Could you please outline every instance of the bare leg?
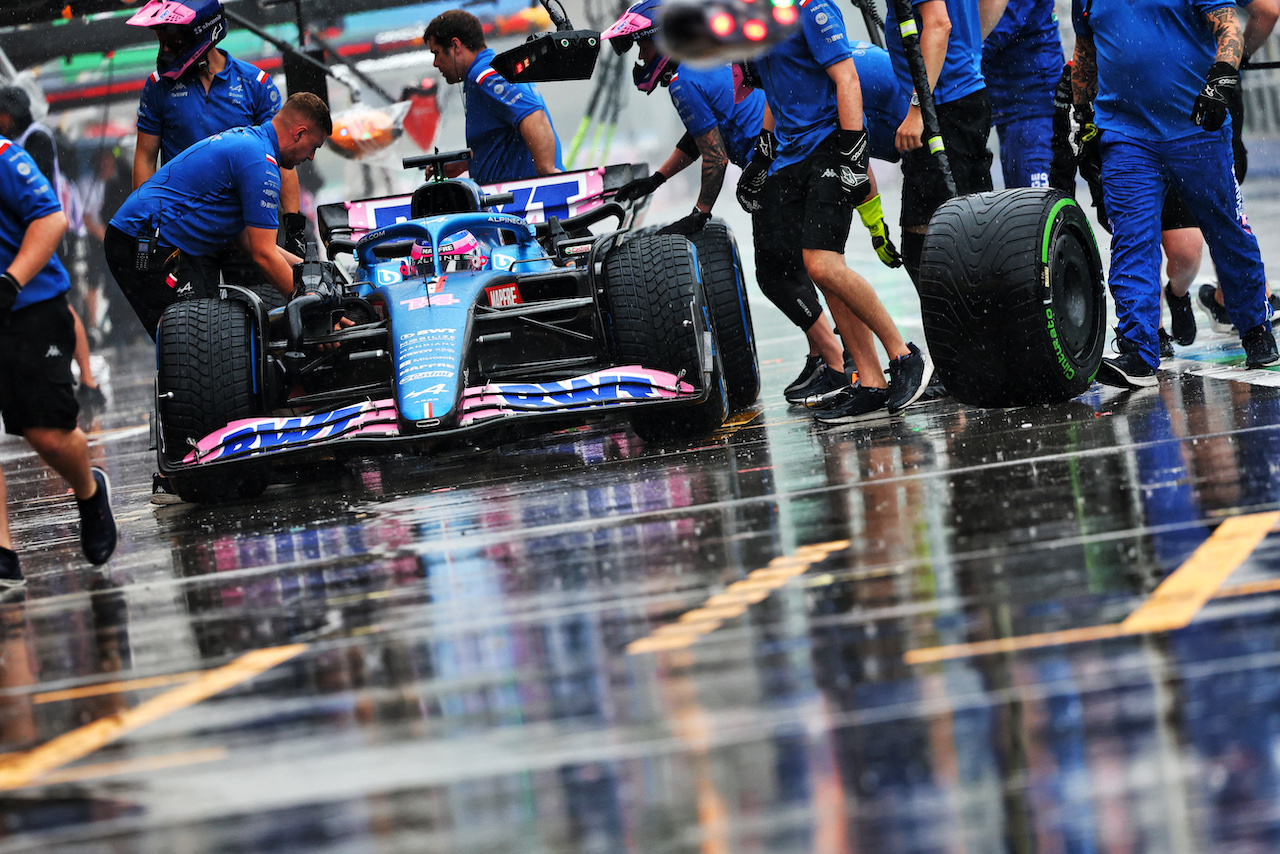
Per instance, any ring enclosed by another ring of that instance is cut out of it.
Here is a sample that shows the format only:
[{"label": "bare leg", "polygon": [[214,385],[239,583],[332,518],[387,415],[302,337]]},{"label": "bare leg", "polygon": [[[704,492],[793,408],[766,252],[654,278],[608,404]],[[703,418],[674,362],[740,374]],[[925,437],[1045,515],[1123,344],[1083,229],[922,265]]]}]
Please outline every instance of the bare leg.
[{"label": "bare leg", "polygon": [[847,267],[842,254],[826,250],[804,249],[803,254],[807,272],[828,297],[838,299],[869,328],[870,332],[880,341],[890,359],[908,355],[910,351],[891,317],[868,282],[859,274]]},{"label": "bare leg", "polygon": [[64,430],[53,428],[29,428],[23,435],[43,460],[70,484],[77,498],[82,500],[90,498],[96,493],[97,484],[91,472],[87,437],[79,427],[72,430]]},{"label": "bare leg", "polygon": [[1204,244],[1202,234],[1198,228],[1182,228],[1162,231],[1162,244],[1166,257],[1166,273],[1170,288],[1174,295],[1180,297],[1186,296],[1201,266]]},{"label": "bare leg", "polygon": [[886,388],[887,384],[871,330],[839,299],[827,294],[829,304],[842,338],[854,361],[858,374],[858,382],[866,388]]},{"label": "bare leg", "polygon": [[79,367],[81,384],[96,389],[97,384],[93,377],[90,361],[90,353],[87,335],[83,324],[77,312],[72,308],[70,308],[74,321],[76,341],[75,345],[74,358]]},{"label": "bare leg", "polygon": [[[821,355],[828,366],[838,370],[843,370],[843,349],[839,340],[831,330],[830,324],[824,312],[819,315],[817,320],[804,332],[809,343],[809,355]],[[832,303],[833,315],[835,307]]]}]

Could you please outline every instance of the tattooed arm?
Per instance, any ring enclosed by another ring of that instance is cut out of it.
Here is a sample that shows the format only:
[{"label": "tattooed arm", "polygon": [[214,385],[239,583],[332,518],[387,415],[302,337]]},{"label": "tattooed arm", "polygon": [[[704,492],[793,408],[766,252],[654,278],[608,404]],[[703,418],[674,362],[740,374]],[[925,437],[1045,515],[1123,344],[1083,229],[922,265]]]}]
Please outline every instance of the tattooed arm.
[{"label": "tattooed arm", "polygon": [[1077,109],[1091,108],[1098,91],[1096,52],[1092,36],[1080,33],[1076,39],[1071,79],[1073,91],[1073,100]]},{"label": "tattooed arm", "polygon": [[1235,68],[1239,67],[1243,53],[1243,39],[1234,5],[1212,10],[1206,16],[1214,35],[1217,46],[1216,61],[1226,63]]},{"label": "tattooed arm", "polygon": [[701,156],[701,186],[696,208],[706,213],[710,212],[722,188],[729,159],[723,137],[718,128],[714,127],[709,131],[695,139]]}]

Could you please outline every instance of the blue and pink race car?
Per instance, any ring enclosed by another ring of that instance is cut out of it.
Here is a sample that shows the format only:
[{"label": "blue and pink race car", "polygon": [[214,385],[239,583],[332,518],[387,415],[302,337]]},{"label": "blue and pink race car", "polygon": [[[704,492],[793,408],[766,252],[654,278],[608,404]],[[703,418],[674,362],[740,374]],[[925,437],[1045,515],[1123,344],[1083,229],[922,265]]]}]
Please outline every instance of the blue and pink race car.
[{"label": "blue and pink race car", "polygon": [[493,442],[609,417],[625,418],[643,439],[666,442],[701,437],[719,428],[729,413],[753,403],[761,385],[737,243],[722,222],[713,220],[695,240],[631,228],[644,210],[610,200],[614,192],[646,167],[610,166],[491,187],[441,178],[444,164],[470,153],[453,152],[406,159],[406,167],[426,167],[429,178],[411,195],[322,206],[318,221],[330,261],[319,260],[316,246],[295,270],[295,295],[288,305],[270,312],[246,289],[224,285],[219,299],[194,300],[172,305],[160,322],[154,427],[160,466],[183,499],[213,501],[257,496],[266,487],[274,464],[390,451],[438,452],[451,446],[470,447],[481,430]]}]

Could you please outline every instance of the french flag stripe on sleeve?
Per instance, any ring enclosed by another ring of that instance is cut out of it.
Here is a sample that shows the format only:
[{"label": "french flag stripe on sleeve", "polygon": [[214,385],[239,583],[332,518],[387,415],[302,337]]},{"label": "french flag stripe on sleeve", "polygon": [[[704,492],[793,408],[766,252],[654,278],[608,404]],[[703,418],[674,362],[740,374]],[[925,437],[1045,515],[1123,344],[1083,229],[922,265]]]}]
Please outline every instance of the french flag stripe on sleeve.
[{"label": "french flag stripe on sleeve", "polygon": [[278,162],[272,155],[268,154],[266,157],[267,161],[273,165],[278,166]]},{"label": "french flag stripe on sleeve", "polygon": [[476,79],[476,84],[483,84],[488,78],[497,74],[496,70],[492,68],[488,68],[481,73]]},{"label": "french flag stripe on sleeve", "polygon": [[0,142],[0,154],[2,154],[8,150],[11,146],[12,142],[8,140],[4,140],[3,142]]},{"label": "french flag stripe on sleeve", "polygon": [[264,71],[260,71],[256,79],[258,84],[264,84],[269,79],[269,75]]},{"label": "french flag stripe on sleeve", "polygon": [[151,72],[150,78],[152,82],[159,82],[160,78],[159,72]]}]

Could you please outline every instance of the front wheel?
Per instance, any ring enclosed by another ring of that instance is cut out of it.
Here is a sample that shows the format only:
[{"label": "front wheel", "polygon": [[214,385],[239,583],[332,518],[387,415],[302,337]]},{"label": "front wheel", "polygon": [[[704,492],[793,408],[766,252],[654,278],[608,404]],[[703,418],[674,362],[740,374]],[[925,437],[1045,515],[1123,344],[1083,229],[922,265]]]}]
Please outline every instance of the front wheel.
[{"label": "front wheel", "polygon": [[[243,302],[201,299],[175,303],[167,309],[160,320],[157,337],[158,353],[157,401],[163,456],[168,464],[180,463],[196,442],[229,422],[263,413],[259,383],[257,340],[252,312]],[[257,497],[268,484],[262,463],[248,461],[234,466],[223,465],[203,471],[197,467],[170,471],[171,483],[178,495],[186,501],[220,501]]]}]

